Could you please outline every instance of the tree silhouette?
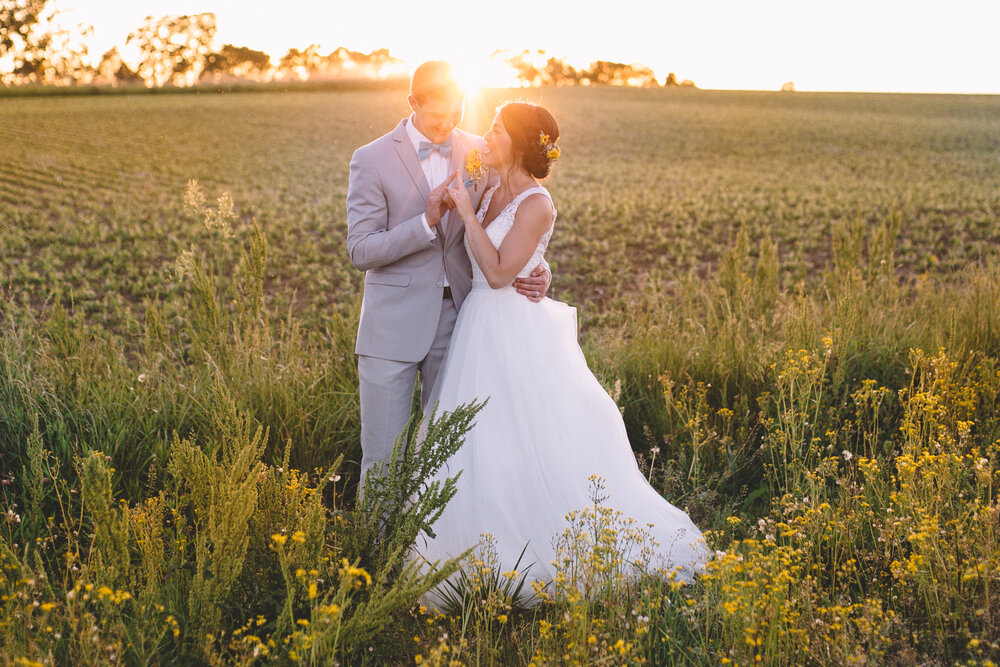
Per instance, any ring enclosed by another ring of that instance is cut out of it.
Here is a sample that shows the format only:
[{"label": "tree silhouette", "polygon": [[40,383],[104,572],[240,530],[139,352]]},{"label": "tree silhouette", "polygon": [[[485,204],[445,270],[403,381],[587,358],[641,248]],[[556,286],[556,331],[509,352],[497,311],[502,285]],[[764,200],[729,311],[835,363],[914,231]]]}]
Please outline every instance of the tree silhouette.
[{"label": "tree silhouette", "polygon": [[344,47],[339,47],[326,56],[320,54],[318,45],[313,44],[303,51],[292,48],[280,59],[278,69],[280,77],[294,77],[299,79],[316,78],[382,78],[387,70],[398,66],[403,62],[389,54],[388,49],[380,49],[367,53],[353,51]]},{"label": "tree silhouette", "polygon": [[113,47],[108,51],[104,53],[96,69],[95,83],[114,86],[124,83],[126,84],[142,82],[142,78],[124,62],[117,47]]},{"label": "tree silhouette", "polygon": [[319,45],[313,44],[302,51],[292,48],[280,58],[278,67],[281,77],[292,76],[303,80],[309,78],[310,72],[319,72],[325,69],[325,58],[319,54]]},{"label": "tree silhouette", "polygon": [[42,17],[49,0],[0,0],[0,58],[24,49],[26,45],[30,45],[34,34],[35,27],[42,21]]},{"label": "tree silhouette", "polygon": [[271,68],[270,56],[264,52],[244,47],[239,47],[226,43],[218,52],[211,53],[206,56],[204,69],[201,74],[202,78],[210,78],[217,81],[226,77],[259,79],[266,75]]},{"label": "tree silhouette", "polygon": [[148,16],[141,26],[128,36],[126,44],[135,43],[141,55],[136,70],[147,85],[160,86],[170,83],[177,85],[191,84],[198,78],[205,66],[206,57],[210,53],[216,30],[216,18],[214,13],[203,13],[198,15],[168,16],[157,19]]},{"label": "tree silhouette", "polygon": [[[524,50],[519,52],[505,51],[495,51],[490,57],[508,64],[514,71],[518,79],[530,86],[543,85],[585,85],[654,86],[658,84],[653,70],[640,64],[627,64],[608,61],[597,61],[591,64],[589,69],[577,69],[570,65],[563,59],[547,56],[545,51],[541,50],[532,51]],[[673,85],[678,85],[672,73]]]},{"label": "tree silhouette", "polygon": [[547,84],[556,85],[573,85],[579,82],[581,74],[573,67],[567,64],[564,60],[551,57],[546,63],[544,71],[544,79]]},{"label": "tree silhouette", "polygon": [[84,62],[88,50],[82,41],[92,29],[88,26],[80,25],[75,31],[63,28],[54,23],[58,12],[52,9],[49,0],[0,0],[0,59],[8,58],[12,66],[10,71],[0,76],[4,83],[69,84],[88,77],[93,73]]},{"label": "tree silhouette", "polygon": [[649,68],[642,65],[635,65],[606,61],[597,61],[591,65],[590,75],[594,83],[621,86],[656,86],[657,84],[654,72]]}]

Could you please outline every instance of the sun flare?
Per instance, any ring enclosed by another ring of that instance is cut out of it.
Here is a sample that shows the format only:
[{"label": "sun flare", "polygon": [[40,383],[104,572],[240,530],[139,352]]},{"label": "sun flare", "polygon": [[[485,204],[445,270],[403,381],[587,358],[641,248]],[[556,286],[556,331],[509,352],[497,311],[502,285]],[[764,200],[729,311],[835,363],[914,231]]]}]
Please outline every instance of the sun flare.
[{"label": "sun flare", "polygon": [[517,87],[521,85],[516,72],[510,65],[490,58],[451,60],[454,72],[458,82],[467,95],[477,95],[482,89],[495,88],[506,88]]}]

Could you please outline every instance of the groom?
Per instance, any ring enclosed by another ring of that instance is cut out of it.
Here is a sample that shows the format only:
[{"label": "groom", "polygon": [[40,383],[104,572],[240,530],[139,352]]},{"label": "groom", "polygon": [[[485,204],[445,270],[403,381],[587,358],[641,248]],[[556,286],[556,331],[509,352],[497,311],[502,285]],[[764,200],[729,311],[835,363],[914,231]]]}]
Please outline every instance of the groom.
[{"label": "groom", "polygon": [[[421,64],[412,75],[408,101],[413,113],[391,132],[356,150],[351,160],[347,199],[348,249],[353,266],[365,272],[365,286],[356,345],[360,390],[362,459],[360,489],[371,466],[389,459],[396,436],[403,431],[410,415],[412,394],[419,371],[421,390],[421,406],[424,410],[444,357],[461,305],[471,288],[471,264],[463,245],[464,228],[459,216],[450,217],[447,187],[454,181],[456,170],[465,179],[465,162],[470,151],[486,147],[482,138],[457,129],[464,112],[464,99],[447,62],[433,61]],[[527,278],[515,280],[517,290],[535,302],[545,295],[551,274],[540,266]],[[486,189],[486,181],[467,186],[474,208]]]}]

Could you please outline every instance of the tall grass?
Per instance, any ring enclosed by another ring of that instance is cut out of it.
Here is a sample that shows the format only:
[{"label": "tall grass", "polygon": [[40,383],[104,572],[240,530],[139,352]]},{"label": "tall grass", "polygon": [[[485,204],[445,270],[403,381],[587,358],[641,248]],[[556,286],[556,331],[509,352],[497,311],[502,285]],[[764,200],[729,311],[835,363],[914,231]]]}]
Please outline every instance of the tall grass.
[{"label": "tall grass", "polygon": [[[225,195],[211,202],[191,185],[184,224],[200,226],[198,240],[158,275],[164,287],[140,307],[109,305],[115,329],[67,296],[40,307],[5,302],[0,340],[0,653],[4,662],[56,664],[289,663],[662,664],[988,663],[1000,657],[1000,495],[1000,310],[1000,269],[991,261],[948,274],[899,272],[908,206],[828,227],[828,266],[802,281],[775,237],[744,228],[711,271],[650,270],[643,289],[611,299],[586,332],[585,349],[596,372],[619,402],[633,445],[652,484],[705,528],[718,557],[695,585],[685,587],[665,573],[626,574],[612,545],[589,539],[618,519],[598,503],[577,513],[557,540],[567,547],[559,568],[565,579],[538,591],[539,603],[525,610],[509,599],[524,573],[484,572],[485,556],[421,572],[406,563],[405,548],[447,500],[452,486],[422,488],[419,478],[457,447],[475,409],[443,417],[428,448],[398,448],[394,471],[354,503],[359,454],[356,370],[352,350],[358,304],[354,295],[306,323],[291,309],[270,308],[269,241],[257,223],[234,215]],[[420,608],[419,596],[454,572],[460,603],[449,617]],[[423,493],[423,504],[408,515],[410,498]]]},{"label": "tall grass", "polygon": [[[26,314],[3,338],[3,520],[0,559],[2,600],[0,653],[5,660],[67,664],[251,663],[262,657],[306,665],[364,655],[365,646],[397,616],[456,569],[457,561],[426,565],[408,560],[408,546],[435,520],[454,493],[454,481],[425,483],[460,445],[479,407],[473,406],[427,420],[420,447],[401,437],[386,469],[369,474],[363,501],[354,504],[351,480],[359,466],[347,460],[356,447],[356,390],[352,387],[353,364],[336,345],[348,343],[346,328],[307,338],[294,318],[266,312],[262,306],[267,244],[255,225],[242,244],[234,239],[227,197],[207,209],[194,183],[187,193],[192,212],[218,233],[218,244],[180,257],[174,273],[187,287],[180,318],[169,322],[158,304],[148,304],[142,337],[115,338],[57,306],[41,321]],[[217,271],[234,249],[241,254],[231,278]]]},{"label": "tall grass", "polygon": [[[694,586],[683,586],[667,573],[629,576],[614,567],[625,555],[592,536],[624,531],[610,509],[596,506],[571,517],[558,544],[571,546],[541,604],[512,628],[482,623],[483,608],[432,620],[420,638],[430,664],[446,664],[456,655],[472,664],[909,664],[923,662],[994,664],[1000,654],[997,586],[1000,581],[1000,360],[996,355],[997,310],[983,305],[1000,302],[1000,274],[995,267],[969,267],[956,281],[900,279],[893,269],[893,217],[872,230],[853,225],[831,239],[837,261],[818,290],[776,285],[775,256],[766,240],[756,254],[738,242],[714,275],[678,281],[674,292],[650,288],[625,310],[626,325],[591,335],[587,347],[592,363],[622,406],[633,443],[653,484],[707,527],[717,557]],[[484,632],[471,638],[458,630],[477,621]],[[597,572],[600,586],[578,585],[587,572]]]}]

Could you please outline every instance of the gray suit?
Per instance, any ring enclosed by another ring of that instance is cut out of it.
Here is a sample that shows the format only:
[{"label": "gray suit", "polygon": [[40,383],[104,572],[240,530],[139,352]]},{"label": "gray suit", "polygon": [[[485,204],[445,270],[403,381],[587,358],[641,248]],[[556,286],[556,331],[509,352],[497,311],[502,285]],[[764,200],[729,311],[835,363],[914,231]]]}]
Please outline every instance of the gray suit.
[{"label": "gray suit", "polygon": [[[395,437],[402,431],[409,417],[413,389],[419,369],[423,401],[429,395],[444,357],[459,308],[471,289],[471,265],[463,244],[464,226],[457,215],[446,214],[444,234],[438,224],[431,240],[421,220],[431,191],[405,127],[405,118],[393,131],[358,149],[352,156],[347,198],[348,248],[352,264],[366,273],[357,345],[361,406],[362,478],[373,463],[387,460]],[[452,134],[451,167],[465,177],[464,164],[469,151],[486,145],[480,137],[455,129]],[[475,208],[487,186],[482,180],[476,188],[467,188]],[[450,284],[452,299],[443,299],[445,276]]]}]

